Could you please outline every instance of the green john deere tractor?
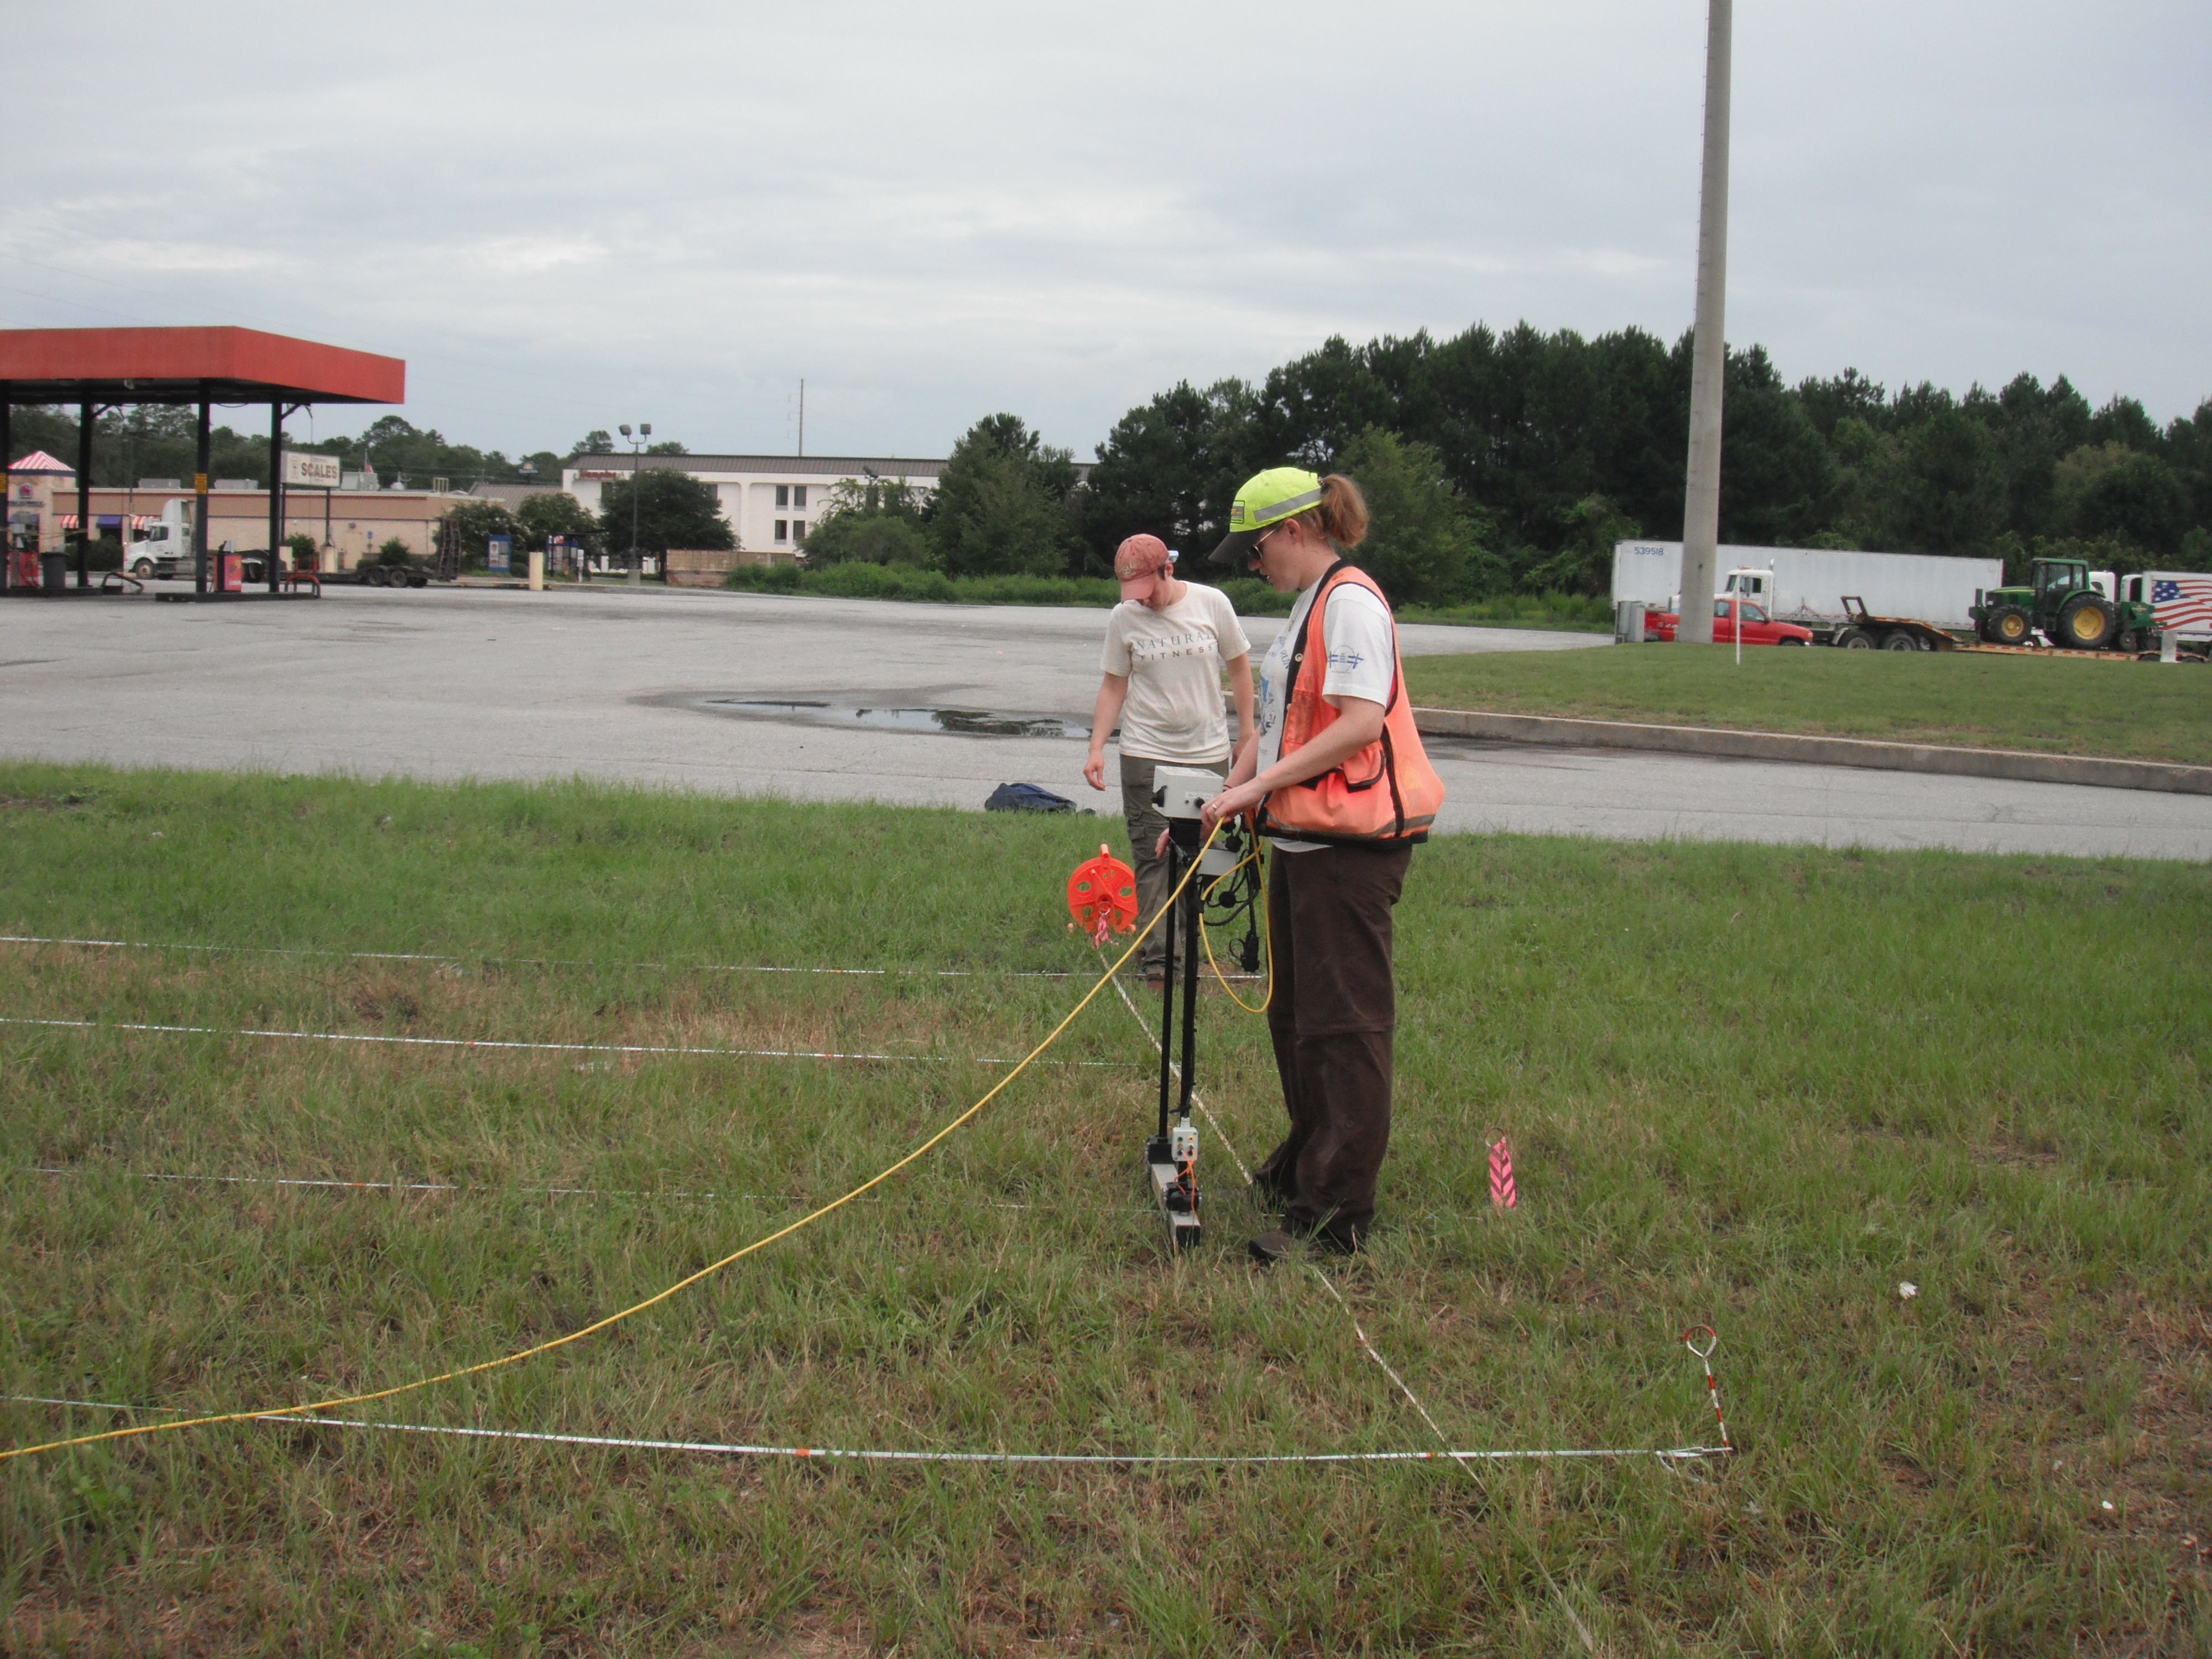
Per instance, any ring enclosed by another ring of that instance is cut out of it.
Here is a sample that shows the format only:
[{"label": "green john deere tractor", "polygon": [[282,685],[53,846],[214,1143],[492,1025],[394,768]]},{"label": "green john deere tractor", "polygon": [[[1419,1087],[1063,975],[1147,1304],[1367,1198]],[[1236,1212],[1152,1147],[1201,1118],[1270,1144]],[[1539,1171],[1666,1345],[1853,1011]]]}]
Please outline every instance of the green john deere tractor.
[{"label": "green john deere tractor", "polygon": [[2087,563],[2079,560],[2038,559],[2033,562],[2031,586],[1988,590],[1970,610],[1979,638],[1987,643],[2011,646],[2030,645],[2038,631],[2055,647],[2076,650],[2116,649],[2130,653],[2143,650],[2156,633],[2154,615],[2149,605],[2108,599],[2091,586]]}]

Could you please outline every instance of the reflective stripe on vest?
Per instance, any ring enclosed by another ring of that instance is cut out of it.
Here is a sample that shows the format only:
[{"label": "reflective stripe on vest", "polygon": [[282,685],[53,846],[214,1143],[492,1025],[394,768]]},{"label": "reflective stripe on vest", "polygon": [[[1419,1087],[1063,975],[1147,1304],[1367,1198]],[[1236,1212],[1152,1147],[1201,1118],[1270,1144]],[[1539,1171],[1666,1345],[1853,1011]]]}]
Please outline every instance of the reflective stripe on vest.
[{"label": "reflective stripe on vest", "polygon": [[[1328,772],[1272,791],[1256,814],[1261,832],[1286,838],[1339,844],[1400,845],[1425,841],[1444,796],[1443,786],[1428,762],[1407,702],[1401,695],[1402,671],[1392,617],[1393,677],[1380,737]],[[1322,694],[1326,674],[1306,676],[1302,668],[1310,653],[1327,662],[1323,611],[1334,587],[1348,582],[1365,588],[1389,606],[1378,586],[1364,573],[1340,560],[1324,574],[1291,660],[1279,757],[1287,758],[1340,717]]]}]

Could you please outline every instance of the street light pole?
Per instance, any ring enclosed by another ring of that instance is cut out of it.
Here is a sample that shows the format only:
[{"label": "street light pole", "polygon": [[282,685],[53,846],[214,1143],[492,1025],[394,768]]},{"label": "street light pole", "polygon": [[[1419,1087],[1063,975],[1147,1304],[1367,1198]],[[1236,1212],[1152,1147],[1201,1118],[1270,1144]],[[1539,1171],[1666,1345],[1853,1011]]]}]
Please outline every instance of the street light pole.
[{"label": "street light pole", "polygon": [[633,447],[632,536],[629,556],[629,583],[634,586],[641,583],[639,537],[640,481],[642,448],[652,430],[651,423],[641,422],[636,435],[633,437],[631,427],[625,422],[619,427],[619,433]]},{"label": "street light pole", "polygon": [[1709,0],[1708,52],[1698,256],[1682,558],[1676,637],[1679,642],[1712,643],[1719,490],[1723,441],[1726,263],[1733,0]]}]

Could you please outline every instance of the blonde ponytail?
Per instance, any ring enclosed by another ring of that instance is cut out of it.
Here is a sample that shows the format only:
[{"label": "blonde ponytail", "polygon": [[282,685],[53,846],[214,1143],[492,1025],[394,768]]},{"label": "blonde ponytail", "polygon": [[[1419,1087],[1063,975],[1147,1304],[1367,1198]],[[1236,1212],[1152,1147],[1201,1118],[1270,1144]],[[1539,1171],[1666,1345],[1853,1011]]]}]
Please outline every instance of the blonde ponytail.
[{"label": "blonde ponytail", "polygon": [[1369,526],[1369,510],[1357,483],[1346,475],[1330,474],[1322,480],[1321,503],[1297,516],[1314,523],[1339,549],[1349,551],[1365,539]]}]

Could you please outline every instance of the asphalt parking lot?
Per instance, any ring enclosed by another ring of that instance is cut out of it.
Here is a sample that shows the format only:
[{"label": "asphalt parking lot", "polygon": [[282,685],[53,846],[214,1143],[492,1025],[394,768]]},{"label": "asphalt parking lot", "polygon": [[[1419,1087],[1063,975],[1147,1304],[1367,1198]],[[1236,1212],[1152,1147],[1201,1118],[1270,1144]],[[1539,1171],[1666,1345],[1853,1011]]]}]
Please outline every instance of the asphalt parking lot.
[{"label": "asphalt parking lot", "polygon": [[[1110,812],[1119,801],[1089,789],[1079,775],[1103,618],[1098,611],[962,607],[613,587],[581,591],[332,589],[321,601],[176,605],[137,599],[8,601],[0,659],[0,751],[18,758],[434,779],[586,777],[717,792],[977,807],[999,781],[1032,781]],[[2191,859],[2212,858],[2212,799],[1823,767],[1434,740],[1431,748],[1449,789],[1444,827],[1643,839],[1677,837]],[[1406,625],[1406,653],[1606,647],[1601,635]],[[1262,647],[1280,623],[1255,618],[1247,629]]]}]

